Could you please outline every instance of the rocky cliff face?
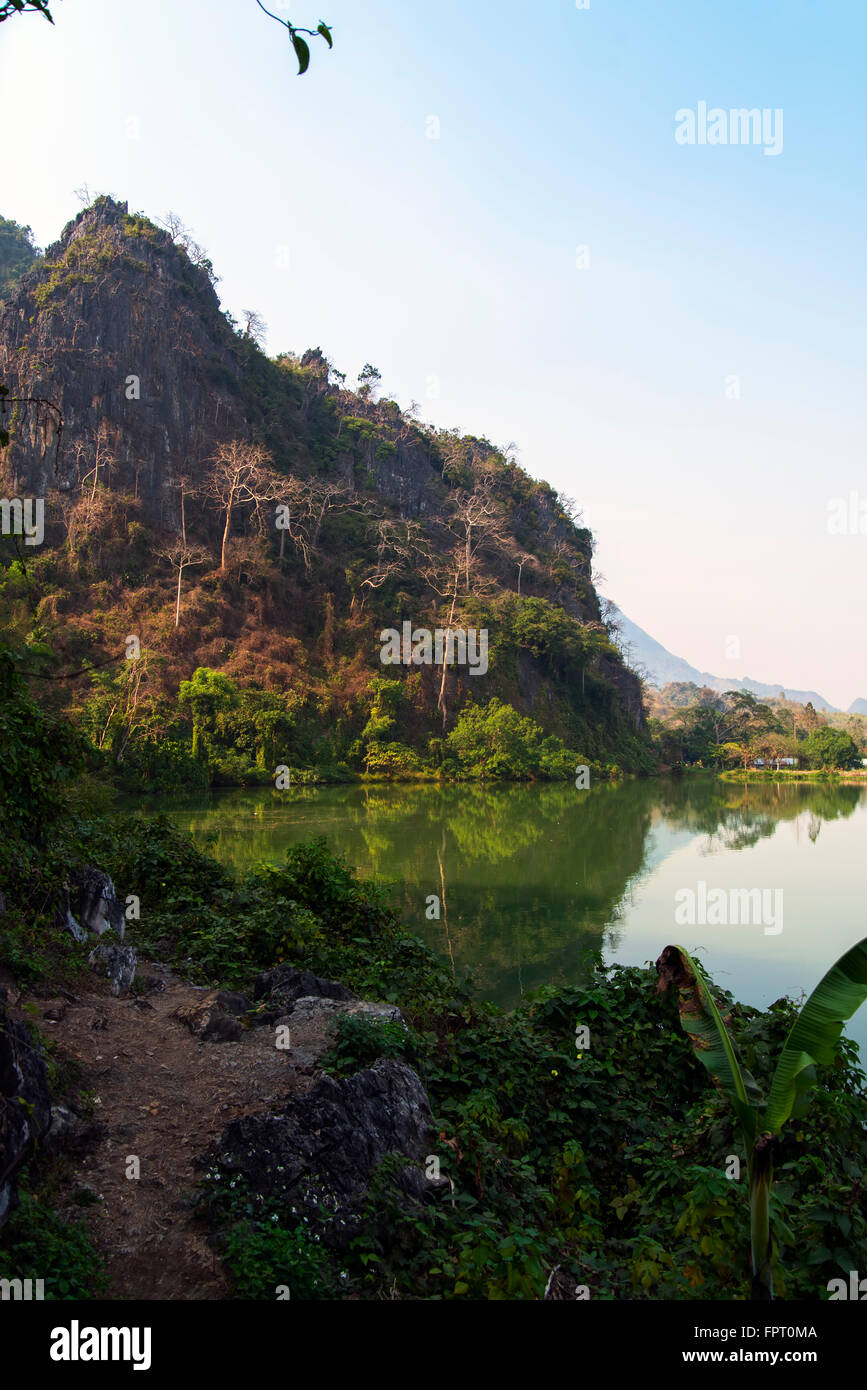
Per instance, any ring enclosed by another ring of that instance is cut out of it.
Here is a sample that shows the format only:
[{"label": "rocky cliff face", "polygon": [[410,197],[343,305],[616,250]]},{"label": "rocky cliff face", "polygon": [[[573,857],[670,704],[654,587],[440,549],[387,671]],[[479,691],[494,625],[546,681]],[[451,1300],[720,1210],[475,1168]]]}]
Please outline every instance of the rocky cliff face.
[{"label": "rocky cliff face", "polygon": [[[304,354],[296,371],[281,371],[235,330],[220,309],[208,261],[197,266],[167,232],[128,212],[127,205],[103,196],[68,225],[0,311],[0,376],[13,396],[30,400],[13,408],[13,436],[6,460],[22,492],[49,498],[54,488],[67,493],[92,482],[99,463],[98,481],[113,490],[139,497],[153,522],[172,525],[177,521],[174,483],[179,473],[197,475],[221,440],[255,437],[267,444],[282,472],[328,473],[353,488],[379,496],[403,517],[435,517],[443,513],[449,486],[437,448],[387,401],[375,410],[358,399],[334,408],[339,392],[329,382],[329,365],[317,348]],[[576,532],[566,524],[557,538],[575,548]],[[589,574],[589,534],[578,533],[578,550],[584,549]],[[59,440],[55,415],[44,402],[58,407],[63,423]],[[584,617],[598,619],[594,596]],[[526,511],[546,511],[544,497]],[[476,442],[481,458],[490,446]],[[556,527],[553,508],[545,523]]]},{"label": "rocky cliff face", "polygon": [[[416,424],[388,400],[379,402],[342,389],[319,349],[271,360],[221,311],[210,263],[122,203],[103,196],[75,218],[0,306],[0,378],[18,401],[11,406],[11,445],[0,455],[17,495],[45,498],[47,528],[61,516],[61,503],[100,484],[118,499],[137,498],[138,513],[152,529],[180,531],[179,476],[199,482],[220,442],[248,440],[265,445],[279,473],[337,481],[368,506],[368,516],[415,518],[427,527],[433,545],[454,543],[441,529],[454,510],[454,498],[490,468],[495,472],[511,535],[485,579],[489,586],[515,591],[517,559],[532,559],[521,592],[543,595],[583,624],[600,624],[600,605],[591,581],[592,537],[570,521],[553,489],[529,479],[486,440],[445,436]],[[637,726],[643,719],[639,683],[615,660],[604,658],[601,672]],[[186,517],[213,541],[218,518],[195,502]],[[327,586],[346,597],[343,567],[351,555],[332,556]],[[532,671],[521,684],[524,709],[534,709]]]},{"label": "rocky cliff face", "polygon": [[[201,471],[219,441],[260,434],[286,469],[311,470],[310,448],[316,433],[316,403],[328,390],[328,365],[317,349],[300,359],[307,378],[303,392],[287,377],[273,399],[274,376],[222,314],[209,269],[195,264],[167,232],[128,212],[127,204],[103,197],[72,221],[0,312],[0,376],[14,397],[31,399],[16,408],[8,462],[22,491],[39,496],[76,489],[90,475],[99,445],[105,462],[99,482],[141,498],[151,519],[169,525],[174,517],[173,485],[179,473]],[[360,473],[406,516],[421,516],[439,505],[446,490],[428,452],[413,441],[397,437],[393,449],[383,451],[372,434],[359,438],[350,426],[332,451],[332,471],[352,486]],[[41,402],[57,405],[64,421],[59,444],[54,415]]]},{"label": "rocky cliff face", "polygon": [[235,335],[223,316],[207,269],[195,266],[168,233],[128,213],[126,204],[103,198],[72,221],[35,270],[29,273],[0,316],[0,374],[13,396],[39,398],[59,406],[64,421],[59,445],[53,415],[37,403],[18,406],[8,462],[22,490],[39,496],[75,489],[94,466],[98,443],[105,463],[100,482],[143,498],[149,515],[162,522],[170,511],[169,488],[178,472],[200,466],[218,440],[248,430]]}]

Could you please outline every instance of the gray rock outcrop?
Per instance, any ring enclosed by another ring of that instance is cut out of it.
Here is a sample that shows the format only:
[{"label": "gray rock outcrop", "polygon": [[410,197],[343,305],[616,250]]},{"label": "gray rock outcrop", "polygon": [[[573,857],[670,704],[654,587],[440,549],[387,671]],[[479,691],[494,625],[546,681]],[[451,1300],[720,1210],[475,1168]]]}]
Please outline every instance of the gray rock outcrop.
[{"label": "gray rock outcrop", "polygon": [[406,1198],[422,1198],[430,1189],[422,1166],[430,1146],[431,1114],[427,1096],[418,1074],[403,1062],[380,1058],[372,1067],[340,1080],[325,1075],[312,1090],[291,1101],[281,1113],[246,1116],[232,1122],[203,1161],[214,1179],[223,1183],[241,1178],[254,1196],[279,1200],[325,1224],[326,1238],[340,1244],[349,1234],[373,1172],[387,1155],[396,1154],[405,1160],[396,1183]]},{"label": "gray rock outcrop", "polygon": [[32,1154],[34,1145],[49,1129],[51,1122],[51,1105],[46,1069],[42,1051],[23,1022],[16,1022],[9,1017],[4,998],[0,995],[0,1226],[4,1223],[15,1201],[15,1176]]}]

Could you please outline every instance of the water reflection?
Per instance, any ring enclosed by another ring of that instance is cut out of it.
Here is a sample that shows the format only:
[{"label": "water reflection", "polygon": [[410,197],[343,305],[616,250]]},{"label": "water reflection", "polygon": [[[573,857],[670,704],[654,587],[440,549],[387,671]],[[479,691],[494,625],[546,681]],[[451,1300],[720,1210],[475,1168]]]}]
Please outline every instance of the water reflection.
[{"label": "water reflection", "polygon": [[[652,959],[668,941],[680,939],[673,920],[673,893],[702,877],[724,886],[787,888],[787,929],[773,950],[761,933],[709,933],[693,944],[706,948],[709,968],[742,959],[753,994],[772,991],[791,957],[795,988],[810,987],[838,953],[864,935],[859,868],[863,851],[867,789],[806,783],[740,785],[709,779],[634,782],[579,792],[572,786],[384,785],[224,793],[161,806],[218,858],[242,871],[261,860],[278,861],[290,844],[320,833],[362,871],[392,884],[393,903],[407,923],[450,961],[458,974],[469,969],[487,996],[509,1006],[538,984],[572,982],[581,977],[586,950],[601,948],[610,959]],[[430,898],[439,899],[439,916],[430,916]]]}]

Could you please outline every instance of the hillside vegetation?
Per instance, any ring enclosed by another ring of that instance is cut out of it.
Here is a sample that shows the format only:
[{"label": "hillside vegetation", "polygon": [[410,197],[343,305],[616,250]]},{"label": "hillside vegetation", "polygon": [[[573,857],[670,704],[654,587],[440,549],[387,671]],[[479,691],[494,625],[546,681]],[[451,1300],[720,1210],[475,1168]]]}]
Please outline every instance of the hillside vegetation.
[{"label": "hillside vegetation", "polygon": [[[96,817],[74,788],[84,751],[71,731],[35,705],[13,657],[0,647],[0,727],[12,774],[0,787],[0,812],[8,832],[0,844],[0,967],[14,978],[16,1003],[30,1012],[29,1048],[46,1066],[53,1097],[83,1126],[92,1112],[94,1074],[71,1064],[61,1040],[111,1024],[109,1059],[97,1058],[101,1125],[86,1142],[106,1204],[74,1180],[78,1156],[43,1145],[17,1177],[18,1193],[0,1235],[2,1277],[46,1278],[46,1298],[113,1298],[154,1296],[155,1281],[177,1298],[227,1296],[273,1300],[276,1285],[290,1284],[293,1300],[748,1299],[747,1186],[726,1176],[732,1154],[746,1159],[733,1115],[684,1038],[673,997],[659,992],[653,969],[605,965],[594,953],[568,988],[539,990],[509,1015],[484,1002],[396,918],[379,886],[363,882],[320,841],[293,847],[284,860],[236,879],[163,819]],[[342,1217],[299,1182],[297,1199],[267,1198],[219,1159],[197,1169],[199,1224],[192,1222],[190,1140],[216,1140],[239,1092],[261,1108],[257,1083],[277,1053],[265,1028],[259,1051],[249,1015],[227,1073],[180,1024],[141,996],[100,1000],[86,962],[93,941],[75,942],[63,922],[64,876],[80,860],[105,865],[122,894],[135,893],[144,911],[130,932],[146,962],[158,963],[171,1007],[192,993],[170,969],[197,983],[251,990],[258,972],[281,960],[400,1007],[406,1024],[345,1016],[319,1066],[340,1079],[386,1058],[411,1065],[423,1084],[432,1110],[431,1142],[443,1179],[412,1200],[399,1184],[407,1156],[388,1155],[373,1172],[348,1240]],[[867,1219],[860,1193],[867,1153],[864,1081],[854,1041],[838,1039],[807,1113],[778,1140],[771,1221],[778,1297],[822,1301],[842,1272],[861,1267]],[[714,990],[749,1070],[763,1087],[798,1009],[784,998],[762,1013]],[[159,1200],[138,1195],[124,1206],[123,1152],[150,1154]],[[200,1260],[206,1234],[212,1237],[225,1274]],[[180,1116],[172,1083],[177,1066],[190,1091]],[[106,1143],[105,1124],[122,1124],[115,1147]],[[696,812],[715,828],[720,820],[707,805]]]},{"label": "hillside vegetation", "polygon": [[[104,196],[67,226],[60,240],[24,271],[0,314],[0,377],[11,391],[10,444],[2,453],[5,496],[44,499],[44,541],[9,534],[0,539],[0,619],[27,656],[42,699],[65,709],[116,774],[135,787],[271,781],[280,765],[297,777],[402,776],[564,777],[582,761],[602,771],[653,769],[638,679],[625,668],[604,621],[592,580],[592,539],[575,506],[486,439],[433,428],[379,393],[379,373],[368,363],[353,390],[318,348],[269,358],[260,349],[261,319],[250,312],[241,326],[220,310],[211,261],[174,216],[165,229]],[[425,660],[383,665],[381,633],[486,631],[487,659],[473,667]]]}]

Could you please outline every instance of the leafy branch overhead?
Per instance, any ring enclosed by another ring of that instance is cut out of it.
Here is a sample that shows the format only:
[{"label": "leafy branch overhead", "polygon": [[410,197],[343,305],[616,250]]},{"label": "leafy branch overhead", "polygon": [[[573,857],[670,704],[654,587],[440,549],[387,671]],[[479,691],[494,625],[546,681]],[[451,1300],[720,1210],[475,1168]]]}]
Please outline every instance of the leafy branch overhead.
[{"label": "leafy branch overhead", "polygon": [[[260,0],[255,0],[263,12],[282,26],[287,28],[299,65],[299,76],[308,70],[310,59],[310,50],[309,45],[303,35],[322,38],[330,49],[334,46],[330,27],[322,20],[314,29],[296,26],[274,14],[265,7]],[[0,0],[0,23],[18,13],[33,12],[41,13],[52,25],[54,21],[49,9],[49,0]]]},{"label": "leafy branch overhead", "polygon": [[42,13],[49,22],[54,23],[48,8],[48,0],[3,0],[0,4],[0,23],[18,13],[33,11]]},{"label": "leafy branch overhead", "polygon": [[288,29],[292,44],[299,62],[299,75],[303,74],[308,68],[310,60],[310,51],[308,43],[301,35],[305,34],[314,37],[318,36],[324,39],[330,50],[333,46],[333,42],[330,27],[321,20],[316,29],[300,28],[272,13],[262,4],[261,0],[257,0],[260,9],[271,18]]}]

